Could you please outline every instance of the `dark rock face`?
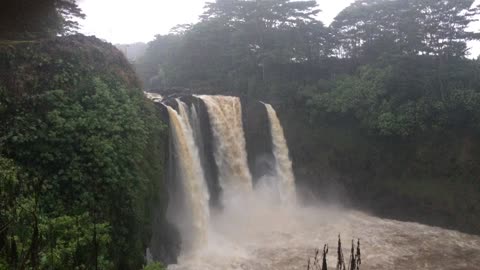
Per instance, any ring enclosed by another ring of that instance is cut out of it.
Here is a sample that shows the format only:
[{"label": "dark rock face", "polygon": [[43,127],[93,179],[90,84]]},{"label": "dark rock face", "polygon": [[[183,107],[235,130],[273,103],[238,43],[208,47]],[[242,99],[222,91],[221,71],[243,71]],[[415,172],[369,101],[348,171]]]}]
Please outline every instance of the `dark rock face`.
[{"label": "dark rock face", "polygon": [[[165,159],[166,161],[164,170],[164,182],[166,186],[164,190],[169,191],[164,196],[168,198],[166,201],[160,202],[154,209],[155,213],[153,222],[152,235],[149,246],[150,252],[154,261],[159,261],[167,265],[177,263],[177,259],[181,251],[181,236],[175,225],[170,222],[171,218],[175,213],[176,210],[171,207],[173,205],[179,205],[183,196],[182,192],[182,188],[178,180],[177,167],[174,150],[173,139],[170,130],[167,134],[168,146],[165,152]],[[166,105],[170,106],[178,111],[178,105],[174,98],[156,104],[164,123],[170,124],[169,114]]]},{"label": "dark rock face", "polygon": [[248,163],[252,176],[254,184],[263,176],[273,171],[274,165],[275,167],[272,147],[272,143],[269,119],[265,106],[258,101],[242,99],[242,109],[245,135],[248,159]]},{"label": "dark rock face", "polygon": [[152,255],[154,261],[159,261],[165,264],[172,264],[177,263],[177,259],[180,253],[181,249],[181,242],[179,233],[176,228],[165,220],[165,218],[160,215],[156,215],[154,223],[154,232],[151,239],[150,247],[150,251]]},{"label": "dark rock face", "polygon": [[[168,147],[166,147],[164,154],[165,165],[163,178],[165,186],[159,190],[159,197],[164,199],[159,201],[153,207],[152,235],[150,240],[149,249],[154,261],[159,261],[165,264],[172,264],[176,263],[181,250],[181,238],[179,233],[175,226],[168,221],[168,207],[175,199],[179,197],[180,188],[178,184],[176,172],[176,166],[173,150],[173,143],[171,135],[167,133],[165,140],[168,140]],[[168,123],[168,113],[165,106],[157,104],[165,123]]]},{"label": "dark rock face", "polygon": [[214,154],[214,150],[213,137],[212,130],[208,113],[206,106],[202,100],[195,98],[194,103],[197,109],[198,117],[199,117],[201,134],[202,142],[199,147],[200,154],[202,165],[209,190],[210,196],[210,205],[213,207],[220,207],[220,196],[221,190],[218,177],[218,169],[216,165]]},{"label": "dark rock face", "polygon": [[[204,103],[201,99],[197,98],[190,94],[180,94],[172,94],[162,102],[178,111],[178,105],[175,99],[179,98],[189,106],[195,106],[199,120],[201,134],[200,135],[201,142],[198,143],[200,157],[205,178],[209,189],[210,197],[210,205],[216,207],[220,206],[219,201],[221,190],[218,178],[218,169],[215,162],[214,151],[213,136],[207,109]],[[161,111],[165,123],[169,123],[169,117],[165,106],[158,103],[158,107]],[[170,164],[168,170],[170,171],[169,176],[172,186],[174,183],[175,176],[173,176],[175,168]],[[173,151],[172,145],[169,151]],[[172,164],[173,160],[169,163]]]}]

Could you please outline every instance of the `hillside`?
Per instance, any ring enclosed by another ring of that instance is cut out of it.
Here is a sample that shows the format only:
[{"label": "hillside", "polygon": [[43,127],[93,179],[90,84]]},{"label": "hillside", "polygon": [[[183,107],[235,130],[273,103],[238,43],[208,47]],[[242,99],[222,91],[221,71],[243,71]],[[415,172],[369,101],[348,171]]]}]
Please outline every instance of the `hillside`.
[{"label": "hillside", "polygon": [[[157,246],[166,250],[158,256],[165,262],[176,261],[176,255],[167,252],[175,249],[175,232],[165,220],[165,211],[168,200],[164,183],[165,152],[167,148],[166,129],[159,112],[150,101],[144,97],[133,69],[120,51],[111,45],[92,37],[76,35],[30,42],[7,42],[0,44],[0,117],[2,124],[0,128],[0,201],[2,228],[0,235],[0,269],[14,269],[18,266],[34,269],[57,268],[77,268],[92,269],[98,266],[104,269],[140,269],[144,263],[144,254],[154,235],[163,239]],[[163,228],[160,232],[155,228]]]}]

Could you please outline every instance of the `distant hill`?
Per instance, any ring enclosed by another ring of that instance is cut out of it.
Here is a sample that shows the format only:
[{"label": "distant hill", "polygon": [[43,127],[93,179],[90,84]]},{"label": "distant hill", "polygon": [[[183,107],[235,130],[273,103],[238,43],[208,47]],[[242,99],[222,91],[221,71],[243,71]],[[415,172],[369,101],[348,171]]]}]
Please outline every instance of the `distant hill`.
[{"label": "distant hill", "polygon": [[117,44],[115,45],[119,50],[123,52],[123,53],[129,61],[136,61],[139,57],[143,56],[146,50],[148,45],[147,44],[142,42],[137,42],[139,43],[125,44]]}]

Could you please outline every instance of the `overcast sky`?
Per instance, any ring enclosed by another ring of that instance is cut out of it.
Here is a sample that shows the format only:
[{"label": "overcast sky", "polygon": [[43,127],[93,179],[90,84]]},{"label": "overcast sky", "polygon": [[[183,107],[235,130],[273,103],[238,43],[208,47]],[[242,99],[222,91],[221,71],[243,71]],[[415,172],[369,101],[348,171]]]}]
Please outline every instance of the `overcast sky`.
[{"label": "overcast sky", "polygon": [[[203,9],[206,0],[100,0],[80,0],[79,5],[87,16],[85,20],[81,22],[82,26],[82,32],[86,34],[95,35],[100,38],[107,40],[113,43],[122,43],[147,42],[153,39],[155,34],[167,34],[171,28],[179,24],[196,22]],[[322,11],[320,15],[320,19],[327,24],[331,22],[337,13],[355,0],[317,0]]]},{"label": "overcast sky", "polygon": [[[189,23],[193,23],[197,21],[199,16],[203,11],[203,6],[207,0],[79,0],[79,4],[83,11],[87,15],[86,19],[81,22],[82,27],[81,32],[88,35],[93,35],[113,43],[120,43],[125,44],[137,42],[147,42],[152,40],[156,34],[167,34],[171,28],[179,24]],[[319,7],[322,11],[318,18],[328,25],[339,12],[355,0],[317,0]],[[480,52],[480,44],[472,44],[472,55],[477,56]],[[476,1],[480,4],[480,0]]]}]

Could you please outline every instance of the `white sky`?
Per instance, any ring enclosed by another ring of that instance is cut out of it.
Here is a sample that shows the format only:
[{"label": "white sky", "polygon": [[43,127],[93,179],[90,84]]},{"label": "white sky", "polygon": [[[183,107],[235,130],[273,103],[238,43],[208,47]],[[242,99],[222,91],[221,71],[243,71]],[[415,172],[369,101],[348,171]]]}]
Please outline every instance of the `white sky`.
[{"label": "white sky", "polygon": [[[95,35],[100,38],[113,43],[122,43],[147,42],[153,39],[156,34],[167,34],[171,28],[179,24],[190,23],[194,23],[203,12],[203,8],[207,0],[80,0],[79,5],[87,17],[81,23],[82,27],[81,32],[90,35]],[[322,11],[319,17],[325,23],[330,23],[336,15],[336,14],[355,0],[317,0],[319,7]]]},{"label": "white sky", "polygon": [[[79,0],[79,5],[87,17],[81,23],[81,32],[88,35],[94,35],[109,42],[125,44],[137,42],[147,42],[152,40],[156,34],[167,34],[171,28],[179,24],[198,22],[198,17],[202,14],[204,5],[207,0]],[[319,15],[319,19],[328,25],[338,13],[355,0],[317,0],[319,7],[322,11]],[[480,53],[480,42],[470,43],[473,48],[471,52],[474,58]],[[478,30],[480,23],[475,26]],[[480,0],[475,1],[480,4]]]}]

